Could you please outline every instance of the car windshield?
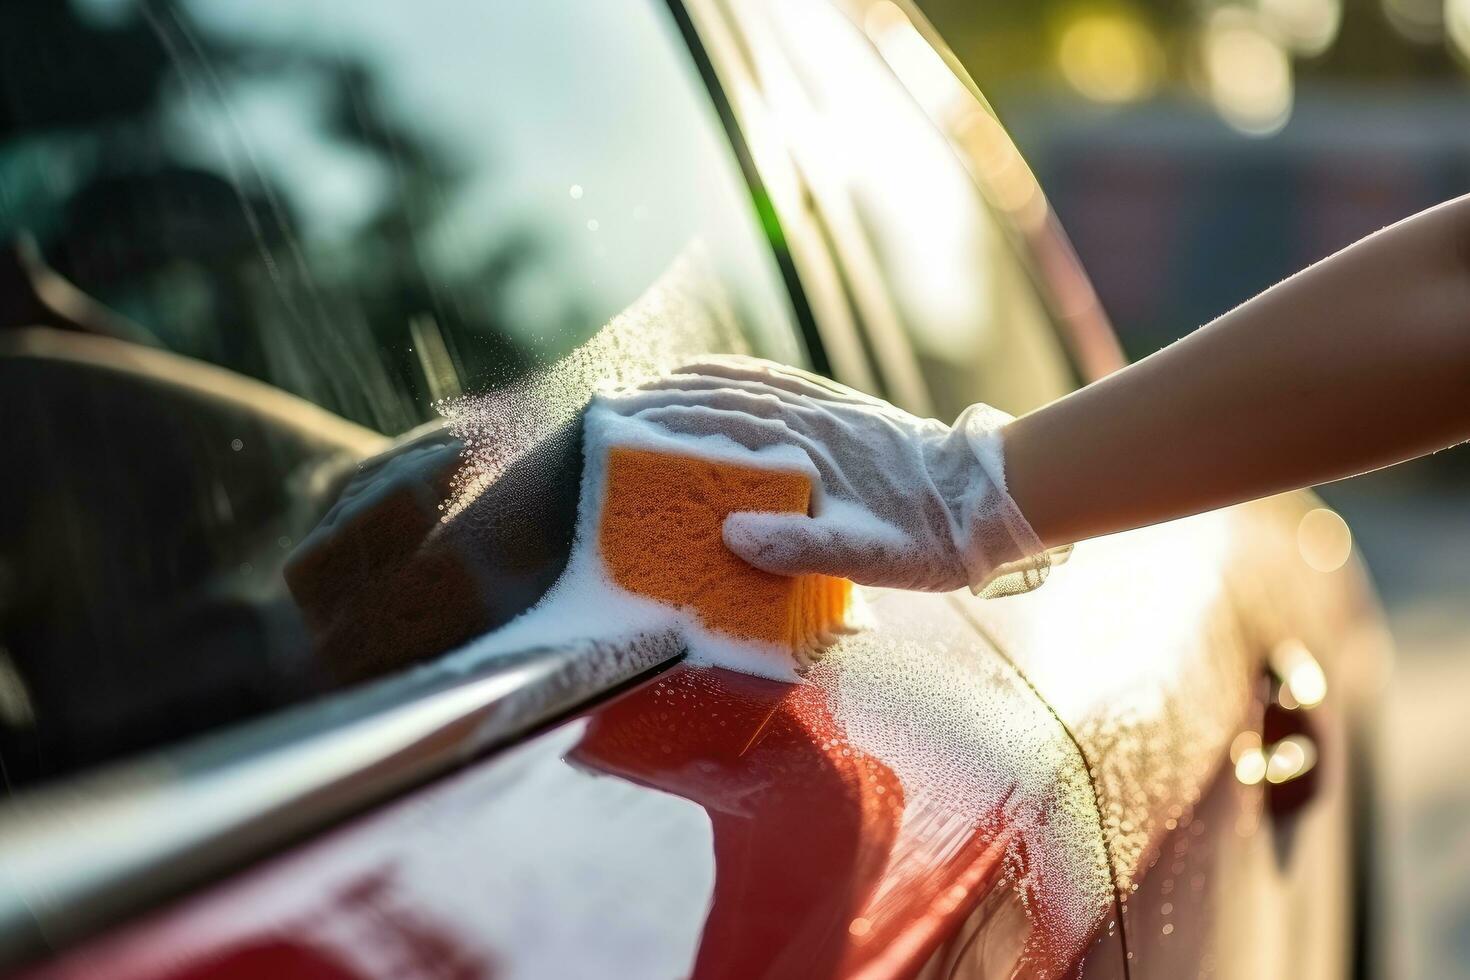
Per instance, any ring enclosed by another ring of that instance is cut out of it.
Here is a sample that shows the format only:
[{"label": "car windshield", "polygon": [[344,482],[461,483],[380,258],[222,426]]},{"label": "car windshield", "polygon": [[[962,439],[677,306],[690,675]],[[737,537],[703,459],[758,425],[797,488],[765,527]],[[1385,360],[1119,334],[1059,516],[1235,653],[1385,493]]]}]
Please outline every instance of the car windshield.
[{"label": "car windshield", "polygon": [[751,351],[798,364],[806,358],[751,199],[682,36],[662,3],[473,3],[448,0],[177,0],[9,0],[0,11],[0,438],[7,474],[0,500],[0,762],[8,786],[22,785],[255,714],[436,655],[524,610],[556,579],[569,547],[577,478],[576,411],[598,382],[633,379],[704,351]]}]

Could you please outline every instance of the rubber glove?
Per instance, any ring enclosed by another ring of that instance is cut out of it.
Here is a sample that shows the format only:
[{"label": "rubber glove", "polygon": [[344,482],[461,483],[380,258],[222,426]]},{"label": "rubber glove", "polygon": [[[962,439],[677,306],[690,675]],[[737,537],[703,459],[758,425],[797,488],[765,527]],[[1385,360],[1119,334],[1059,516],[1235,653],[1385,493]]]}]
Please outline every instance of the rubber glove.
[{"label": "rubber glove", "polygon": [[999,429],[1011,417],[982,404],[966,409],[952,427],[910,414],[886,402],[799,369],[749,357],[721,356],[690,364],[665,377],[605,400],[614,410],[684,436],[724,436],[752,451],[781,443],[798,447],[811,459],[821,479],[812,514],[736,513],[725,519],[724,542],[733,552],[760,569],[779,574],[818,573],[847,578],[864,585],[944,592],[967,586],[986,595],[1014,594],[1040,586],[1051,559],[1006,490]]}]

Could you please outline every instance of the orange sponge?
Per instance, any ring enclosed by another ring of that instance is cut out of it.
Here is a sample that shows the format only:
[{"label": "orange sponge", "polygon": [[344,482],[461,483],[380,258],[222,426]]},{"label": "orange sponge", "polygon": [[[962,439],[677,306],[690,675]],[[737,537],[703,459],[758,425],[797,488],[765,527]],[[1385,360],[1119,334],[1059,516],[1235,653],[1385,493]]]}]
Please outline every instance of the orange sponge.
[{"label": "orange sponge", "polygon": [[727,514],[744,511],[808,513],[811,495],[810,479],[801,473],[771,470],[632,447],[615,447],[609,450],[599,546],[613,580],[624,589],[659,601],[692,609],[705,627],[741,640],[755,641],[789,650],[798,665],[805,665],[845,625],[852,589],[850,581],[821,575],[780,576],[756,569],[728,550],[722,540],[722,526]]}]

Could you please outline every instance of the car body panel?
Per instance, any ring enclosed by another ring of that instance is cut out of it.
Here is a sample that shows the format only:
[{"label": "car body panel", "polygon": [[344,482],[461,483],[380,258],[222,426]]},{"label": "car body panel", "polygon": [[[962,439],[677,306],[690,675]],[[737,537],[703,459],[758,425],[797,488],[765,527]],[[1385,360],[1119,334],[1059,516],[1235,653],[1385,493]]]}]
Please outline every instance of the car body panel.
[{"label": "car body panel", "polygon": [[[1264,779],[1239,760],[1238,742],[1220,759],[1214,780],[1202,787],[1203,797],[1150,852],[1149,866],[1123,911],[1138,977],[1164,978],[1206,968],[1221,978],[1320,978],[1374,975],[1373,894],[1373,706],[1386,679],[1393,648],[1366,572],[1355,559],[1325,571],[1308,563],[1304,535],[1321,502],[1305,492],[1270,499],[1233,511],[1239,550],[1230,570],[1229,588],[1243,624],[1254,673],[1248,708],[1236,735],[1246,744],[1304,738],[1313,748],[1315,763],[1299,775]],[[1310,706],[1294,703],[1288,653],[1306,653],[1320,671],[1322,700]]]},{"label": "car body panel", "polygon": [[[998,976],[1173,977],[1229,964],[1283,970],[1291,940],[1341,950],[1345,910],[1309,890],[1347,888],[1345,699],[1318,710],[1323,760],[1318,796],[1292,815],[1268,814],[1268,789],[1231,781],[1229,746],[1271,706],[1262,673],[1274,644],[1293,638],[1321,650],[1333,691],[1354,689],[1361,668],[1346,651],[1382,649],[1372,604],[1356,567],[1331,580],[1306,571],[1293,547],[1301,497],[1081,544],[1038,593],[1001,601],[869,591],[866,629],[840,642],[799,686],[679,664],[436,781],[33,966],[27,977],[377,976]],[[757,172],[803,285],[835,375],[921,408],[926,393],[890,302],[872,280],[851,296],[872,257],[834,244],[844,204],[827,190],[814,204],[809,183],[821,167],[786,147],[770,45],[742,30],[735,4],[690,0],[685,28],[699,59],[707,46],[716,98],[742,164]],[[961,74],[936,101],[918,98],[1024,247],[1083,377],[1117,365],[1100,309],[1015,148]],[[900,78],[903,44],[933,36],[909,5],[842,3]],[[1340,960],[1317,958],[1325,977]]]},{"label": "car body panel", "polygon": [[1092,770],[1119,889],[1128,893],[1142,870],[1142,861],[1163,833],[1165,824],[1194,805],[1247,714],[1253,679],[1252,656],[1227,588],[1227,573],[1239,541],[1231,514],[1209,516],[1079,544],[1068,561],[1055,568],[1043,589],[1002,602],[970,602],[966,609],[1010,655],[1075,736]]},{"label": "car body panel", "polygon": [[[1366,576],[1355,562],[1329,573],[1310,568],[1297,547],[1300,521],[1320,503],[1301,494],[1083,545],[1039,592],[993,604],[963,600],[964,609],[1056,709],[1089,763],[1127,922],[1134,922],[1140,943],[1128,953],[1133,974],[1167,977],[1202,968],[1240,976],[1341,975],[1355,943],[1361,953],[1366,917],[1354,876],[1365,873],[1364,781],[1372,774],[1361,723],[1391,652]],[[837,3],[956,152],[1017,239],[1079,373],[1090,380],[1121,366],[1121,356],[1094,293],[1021,155],[963,70],[913,5],[902,0],[842,0]],[[1290,643],[1303,644],[1321,660],[1334,693],[1326,705],[1287,712],[1322,752],[1310,795],[1289,815],[1262,804],[1283,790],[1235,782],[1228,750],[1241,732],[1258,731],[1271,711],[1271,651]],[[1170,873],[1190,844],[1225,873],[1190,877],[1187,892]],[[1188,943],[1169,938],[1187,920],[1206,941],[1181,956]],[[764,4],[730,2],[749,19]],[[967,398],[988,398],[978,387]],[[1209,819],[1198,811],[1210,799]]]},{"label": "car body panel", "polygon": [[[1355,835],[1355,754],[1365,749],[1351,728],[1383,678],[1390,646],[1364,572],[1355,561],[1328,573],[1309,567],[1297,545],[1297,525],[1319,505],[1309,494],[1297,494],[1080,545],[1039,591],[1001,603],[967,603],[967,614],[1008,653],[1073,734],[1089,764],[1121,898],[1131,977],[1170,978],[1203,971],[1218,977],[1337,977],[1349,974],[1354,943]],[[1308,737],[1315,749],[1315,765],[1302,781],[1275,784],[1258,776],[1237,777],[1233,764],[1236,737],[1254,732],[1270,743],[1289,733]],[[1313,652],[1325,673],[1327,695],[1318,705],[1283,707],[1274,660],[1283,643]]]},{"label": "car body panel", "polygon": [[510,976],[909,976],[941,958],[956,975],[1060,975],[1087,957],[1091,976],[1121,975],[1122,956],[1109,874],[1087,774],[1071,739],[1023,680],[941,596],[871,593],[872,629],[839,645],[804,684],[793,686],[712,668],[676,667],[507,751],[37,969],[33,977],[112,977],[193,976],[237,956],[313,957],[347,976],[442,976],[460,969]]}]

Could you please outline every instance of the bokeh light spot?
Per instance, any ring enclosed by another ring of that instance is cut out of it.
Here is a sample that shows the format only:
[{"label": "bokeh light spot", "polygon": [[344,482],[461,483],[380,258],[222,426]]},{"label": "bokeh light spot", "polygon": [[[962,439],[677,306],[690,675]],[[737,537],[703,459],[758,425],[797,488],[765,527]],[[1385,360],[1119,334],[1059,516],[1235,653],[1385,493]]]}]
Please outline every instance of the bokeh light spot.
[{"label": "bokeh light spot", "polygon": [[1306,564],[1319,572],[1332,572],[1342,567],[1350,558],[1352,547],[1352,534],[1345,521],[1331,509],[1317,508],[1303,516],[1298,526],[1297,537],[1299,553]]},{"label": "bokeh light spot", "polygon": [[1341,0],[1261,0],[1260,7],[1266,22],[1275,34],[1288,44],[1293,51],[1304,56],[1313,56],[1323,53],[1336,38],[1341,24],[1342,12]]},{"label": "bokeh light spot", "polygon": [[1120,103],[1134,101],[1152,94],[1161,80],[1165,66],[1163,53],[1153,34],[1136,16],[1120,11],[1086,13],[1071,19],[1062,30],[1057,47],[1057,61],[1062,74],[1075,89],[1087,98],[1104,103]]},{"label": "bokeh light spot", "polygon": [[1277,133],[1288,121],[1294,97],[1291,64],[1286,50],[1254,17],[1242,10],[1232,8],[1218,11],[1207,23],[1202,41],[1201,62],[1206,90],[1221,117],[1234,128],[1248,135],[1263,136]]},{"label": "bokeh light spot", "polygon": [[1249,786],[1258,784],[1265,778],[1267,769],[1267,760],[1261,749],[1257,748],[1246,752],[1235,764],[1235,774],[1237,779],[1241,784]]},{"label": "bokeh light spot", "polygon": [[1407,40],[1421,44],[1431,44],[1439,42],[1444,32],[1445,8],[1455,0],[1382,0],[1385,17],[1394,30]]}]

